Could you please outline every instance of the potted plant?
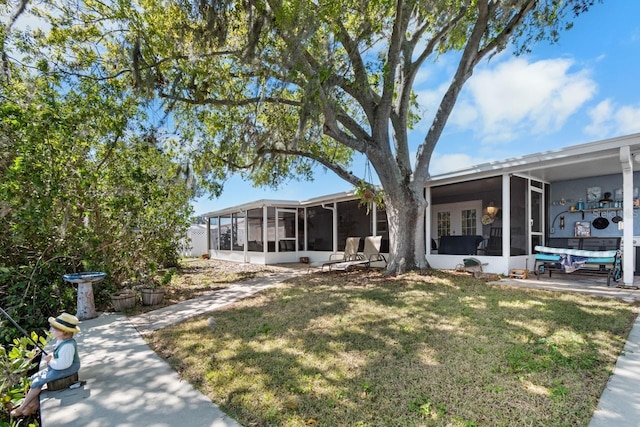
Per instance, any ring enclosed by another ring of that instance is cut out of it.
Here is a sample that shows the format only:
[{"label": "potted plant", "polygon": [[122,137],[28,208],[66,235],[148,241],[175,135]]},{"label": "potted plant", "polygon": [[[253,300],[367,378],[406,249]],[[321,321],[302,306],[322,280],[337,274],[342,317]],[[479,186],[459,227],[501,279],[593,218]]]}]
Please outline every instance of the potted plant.
[{"label": "potted plant", "polygon": [[150,275],[143,278],[140,290],[142,298],[143,305],[155,305],[162,304],[165,295],[166,287],[171,280],[175,270],[169,270],[164,273],[160,279],[155,275]]},{"label": "potted plant", "polygon": [[130,289],[121,289],[118,293],[111,295],[111,300],[114,310],[121,312],[126,310],[135,306],[136,300],[136,294]]},{"label": "potted plant", "polygon": [[164,299],[165,291],[163,288],[151,287],[145,287],[141,289],[142,303],[148,306],[153,305],[157,305],[162,303]]},{"label": "potted plant", "polygon": [[363,180],[361,180],[358,186],[355,186],[354,195],[360,199],[360,204],[367,207],[367,215],[374,204],[377,207],[384,207],[384,192],[379,189],[376,189],[375,187]]}]

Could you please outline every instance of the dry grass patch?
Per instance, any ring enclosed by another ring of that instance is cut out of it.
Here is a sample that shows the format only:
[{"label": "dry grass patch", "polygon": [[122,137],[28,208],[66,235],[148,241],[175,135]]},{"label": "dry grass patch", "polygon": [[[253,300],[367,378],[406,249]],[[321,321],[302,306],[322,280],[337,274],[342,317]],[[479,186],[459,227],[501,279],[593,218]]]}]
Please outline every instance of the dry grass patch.
[{"label": "dry grass patch", "polygon": [[347,275],[313,274],[290,280],[286,286],[273,289],[214,314],[215,322],[208,316],[154,333],[150,342],[182,375],[244,426],[506,426],[523,425],[566,426],[587,425],[636,315],[635,307],[618,300],[595,298],[583,295],[491,286],[466,276],[436,272],[433,276],[407,275],[397,278],[385,278],[376,274],[352,273]]}]

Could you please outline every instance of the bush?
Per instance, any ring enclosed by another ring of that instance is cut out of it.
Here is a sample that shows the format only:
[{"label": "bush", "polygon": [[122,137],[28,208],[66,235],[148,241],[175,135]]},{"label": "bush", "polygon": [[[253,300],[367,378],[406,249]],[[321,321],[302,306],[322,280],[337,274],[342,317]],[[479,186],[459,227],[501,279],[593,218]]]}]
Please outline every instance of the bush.
[{"label": "bush", "polygon": [[[18,406],[26,394],[29,388],[29,380],[28,373],[30,369],[36,369],[40,358],[38,356],[39,350],[33,343],[38,342],[44,345],[45,341],[44,337],[38,335],[32,332],[31,338],[23,337],[14,339],[10,345],[6,346],[0,346],[0,426],[9,426],[18,425],[17,422],[11,420],[10,412],[13,407]],[[38,425],[33,420],[28,425]]]},{"label": "bush", "polygon": [[[62,279],[63,274],[87,271],[103,271],[108,277],[93,288],[97,307],[108,304],[108,294],[135,275],[146,265],[154,263],[163,268],[176,266],[178,258],[178,243],[186,232],[192,212],[190,200],[195,191],[182,175],[182,169],[169,143],[143,122],[144,112],[128,95],[109,83],[61,82],[44,75],[21,75],[17,69],[8,85],[0,81],[3,98],[0,102],[0,248],[0,306],[11,312],[21,326],[31,330],[46,325],[46,319],[62,311],[75,312],[76,288]],[[8,343],[17,336],[16,330],[2,328],[0,343]]]}]

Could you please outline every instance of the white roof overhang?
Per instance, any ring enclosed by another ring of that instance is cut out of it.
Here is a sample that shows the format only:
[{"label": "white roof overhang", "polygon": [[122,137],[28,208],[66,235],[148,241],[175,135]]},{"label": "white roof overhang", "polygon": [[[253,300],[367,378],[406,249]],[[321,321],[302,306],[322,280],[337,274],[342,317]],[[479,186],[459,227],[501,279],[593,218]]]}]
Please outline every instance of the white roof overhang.
[{"label": "white roof overhang", "polygon": [[276,206],[286,208],[291,208],[298,207],[300,203],[297,201],[277,200],[263,199],[229,207],[219,210],[203,214],[202,217],[214,217],[228,215],[233,213],[244,212],[251,209],[257,209],[266,206]]},{"label": "white roof overhang", "polygon": [[509,173],[527,176],[546,182],[552,182],[583,178],[593,176],[601,176],[622,173],[620,158],[620,147],[629,146],[632,154],[640,153],[640,133],[626,136],[615,138],[548,151],[500,161],[481,164],[473,167],[431,177],[430,186],[441,185],[469,180],[478,179],[505,173]]},{"label": "white roof overhang", "polygon": [[228,215],[233,213],[244,212],[251,209],[261,208],[265,206],[269,207],[290,208],[298,208],[316,206],[329,203],[338,202],[346,200],[350,200],[354,198],[354,190],[350,191],[335,193],[314,198],[299,202],[297,201],[275,200],[263,199],[210,212],[202,215],[204,217],[214,217]]},{"label": "white roof overhang", "polygon": [[[427,186],[436,186],[457,183],[491,177],[507,173],[530,177],[545,182],[552,183],[558,181],[577,179],[595,176],[602,176],[622,173],[620,158],[620,148],[628,145],[633,156],[637,155],[640,162],[640,134],[629,135],[567,147],[505,160],[480,164],[469,168],[432,176]],[[264,206],[289,208],[314,206],[353,199],[355,191],[349,191],[331,194],[302,201],[273,200],[263,199],[207,213],[202,216],[206,217],[215,217],[263,207]],[[640,163],[635,161],[636,168],[640,171]]]}]

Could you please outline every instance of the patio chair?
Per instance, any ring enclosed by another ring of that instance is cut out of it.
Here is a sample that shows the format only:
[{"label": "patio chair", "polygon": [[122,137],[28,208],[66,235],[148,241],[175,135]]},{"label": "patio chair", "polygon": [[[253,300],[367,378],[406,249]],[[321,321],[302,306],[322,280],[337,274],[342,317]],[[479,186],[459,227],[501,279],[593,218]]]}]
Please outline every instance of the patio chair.
[{"label": "patio chair", "polygon": [[502,227],[492,227],[490,230],[490,234],[485,251],[486,255],[498,256],[502,255]]},{"label": "patio chair", "polygon": [[383,261],[386,267],[387,262],[386,258],[380,252],[382,236],[366,236],[363,253],[357,255],[356,259],[333,264],[330,266],[330,270],[341,270],[348,271],[353,268],[359,266],[370,268],[372,262]]},{"label": "patio chair", "polygon": [[360,237],[349,237],[346,239],[345,248],[343,254],[338,254],[334,253],[330,255],[329,260],[325,262],[321,265],[321,272],[327,265],[331,270],[331,265],[343,262],[351,261],[357,259],[358,255],[358,249],[360,242]]}]

